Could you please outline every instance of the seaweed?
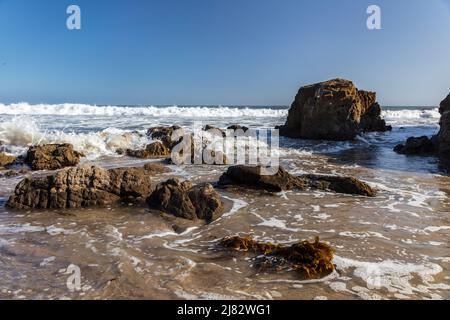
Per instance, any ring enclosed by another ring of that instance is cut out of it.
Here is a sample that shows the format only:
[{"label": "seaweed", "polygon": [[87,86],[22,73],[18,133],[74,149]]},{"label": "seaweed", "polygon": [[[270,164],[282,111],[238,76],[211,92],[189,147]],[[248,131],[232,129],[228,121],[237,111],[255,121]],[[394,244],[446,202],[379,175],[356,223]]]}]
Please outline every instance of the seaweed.
[{"label": "seaweed", "polygon": [[220,242],[223,247],[237,251],[252,252],[257,254],[256,260],[257,264],[261,269],[265,270],[269,269],[277,271],[286,270],[293,270],[298,272],[303,276],[307,278],[314,279],[321,278],[332,273],[335,267],[332,262],[334,250],[328,245],[322,242],[316,237],[314,242],[310,242],[306,240],[296,243],[290,246],[285,246],[268,243],[261,243],[256,241],[250,236],[240,237],[238,236],[224,237]]}]

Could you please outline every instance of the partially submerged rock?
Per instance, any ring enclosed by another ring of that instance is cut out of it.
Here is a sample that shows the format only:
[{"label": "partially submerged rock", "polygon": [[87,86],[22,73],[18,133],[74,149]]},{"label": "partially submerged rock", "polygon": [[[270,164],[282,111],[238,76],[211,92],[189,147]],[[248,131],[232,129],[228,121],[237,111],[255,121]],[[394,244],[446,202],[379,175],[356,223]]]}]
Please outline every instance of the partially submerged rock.
[{"label": "partially submerged rock", "polygon": [[397,145],[394,149],[394,151],[400,154],[426,156],[438,156],[444,159],[450,159],[450,93],[440,104],[439,111],[441,115],[440,122],[440,130],[438,134],[430,138],[425,136],[421,137],[412,137],[408,138],[405,144]]},{"label": "partially submerged rock", "polygon": [[16,186],[14,193],[9,199],[6,205],[9,207],[19,209],[47,209],[56,208],[60,209],[85,207],[101,205],[108,205],[120,201],[132,201],[145,198],[152,190],[151,172],[145,168],[129,168],[105,169],[93,166],[83,166],[81,167],[65,169],[48,176],[25,178]]},{"label": "partially submerged rock", "polygon": [[286,124],[280,127],[280,135],[295,138],[319,140],[353,140],[360,132],[383,131],[387,131],[393,129],[386,125],[385,121],[381,119],[381,108],[376,102],[376,93],[358,90],[352,82],[344,79],[334,79],[327,81],[310,85],[300,88],[290,109]]},{"label": "partially submerged rock", "polygon": [[8,155],[4,153],[0,153],[0,167],[6,167],[12,164],[16,161],[16,157]]},{"label": "partially submerged rock", "polygon": [[420,137],[411,137],[407,139],[406,144],[402,144],[398,145],[394,148],[394,151],[400,154],[411,155],[435,155],[438,151],[438,144],[435,138],[431,138],[431,139],[426,136]]},{"label": "partially submerged rock", "polygon": [[73,149],[73,145],[69,144],[48,144],[44,145],[34,146],[29,147],[27,154],[25,158],[25,163],[29,165],[33,170],[55,170],[78,165],[80,161],[80,159],[83,155]]},{"label": "partially submerged rock", "polygon": [[337,192],[338,193],[357,195],[372,197],[376,196],[376,191],[366,183],[352,177],[333,176],[323,175],[306,175],[301,177],[307,180],[309,186],[314,189]]},{"label": "partially submerged rock", "polygon": [[25,168],[21,168],[23,169],[8,170],[3,172],[0,172],[0,177],[7,178],[15,177],[21,175],[25,175],[23,174],[29,173],[29,169]]},{"label": "partially submerged rock", "polygon": [[271,192],[278,192],[295,189],[304,190],[309,188],[318,190],[331,191],[339,193],[367,196],[376,196],[376,191],[367,184],[357,179],[351,177],[347,177],[320,175],[313,175],[293,176],[281,167],[279,167],[277,172],[273,175],[265,174],[261,166],[249,166],[240,165],[230,167],[219,179],[218,186],[231,186],[231,185],[265,190]]},{"label": "partially submerged rock", "polygon": [[296,188],[302,189],[306,188],[305,181],[296,177],[291,175],[280,166],[274,175],[265,174],[265,168],[261,166],[252,166],[238,165],[229,167],[227,171],[219,178],[218,184],[222,186],[231,185],[249,187],[255,189],[260,189],[272,192],[278,192],[286,190],[290,190]]},{"label": "partially submerged rock", "polygon": [[218,218],[223,212],[223,204],[220,196],[210,184],[197,185],[195,186],[189,181],[182,181],[176,179],[170,179],[157,185],[152,194],[147,198],[147,202],[150,207],[172,215],[176,217],[192,220],[200,219],[209,222]]},{"label": "partially submerged rock", "polygon": [[147,172],[156,174],[170,172],[170,169],[163,165],[159,163],[148,163],[144,165],[144,170],[148,171]]},{"label": "partially submerged rock", "polygon": [[142,158],[140,159],[161,158],[170,155],[170,151],[163,143],[159,141],[156,141],[146,146],[146,149],[142,150],[136,150],[128,149],[126,150],[126,154],[131,157]]},{"label": "partially submerged rock", "polygon": [[175,131],[181,129],[181,127],[179,126],[173,125],[175,126],[163,126],[153,127],[149,129],[148,128],[147,135],[152,139],[161,141],[167,149],[172,150],[172,148],[176,145],[182,141],[181,137],[180,139],[172,140],[172,137]]},{"label": "partially submerged rock", "polygon": [[273,270],[277,271],[284,270],[294,270],[298,272],[304,277],[314,279],[325,277],[334,271],[335,267],[332,261],[334,250],[328,245],[320,241],[317,236],[314,242],[302,241],[290,246],[277,245],[270,243],[261,243],[256,241],[250,236],[242,237],[235,236],[222,239],[220,243],[223,247],[238,251],[251,252],[257,255],[255,264],[264,270]]}]

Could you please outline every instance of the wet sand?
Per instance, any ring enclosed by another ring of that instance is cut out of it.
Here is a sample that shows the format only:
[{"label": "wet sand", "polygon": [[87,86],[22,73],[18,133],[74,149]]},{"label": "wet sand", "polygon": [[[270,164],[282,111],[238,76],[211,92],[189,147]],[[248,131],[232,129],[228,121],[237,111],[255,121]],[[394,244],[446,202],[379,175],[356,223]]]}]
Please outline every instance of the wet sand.
[{"label": "wet sand", "polygon": [[[45,212],[16,212],[3,207],[7,197],[21,177],[1,179],[0,210],[0,298],[9,299],[268,299],[450,299],[450,249],[449,245],[450,225],[450,178],[444,174],[372,167],[354,160],[342,162],[343,157],[335,157],[285,149],[281,164],[294,175],[307,172],[349,175],[357,177],[379,190],[375,199],[314,191],[293,191],[274,194],[243,189],[217,190],[230,204],[221,218],[206,226],[194,226],[176,234],[172,222],[163,219],[142,205],[120,205],[111,207],[74,210],[52,210]],[[253,255],[223,251],[216,244],[222,237],[236,234],[243,235],[252,234],[257,240],[288,244],[293,242],[318,236],[336,249],[335,258],[336,272],[321,280],[303,280],[295,272],[263,273],[253,266]],[[197,182],[215,182],[227,168],[223,166],[169,166],[173,171],[154,178],[159,181],[175,176]],[[81,291],[70,291],[66,284],[69,274],[65,271],[71,263],[81,269]],[[127,159],[101,159],[102,166],[139,165],[142,161]]]}]

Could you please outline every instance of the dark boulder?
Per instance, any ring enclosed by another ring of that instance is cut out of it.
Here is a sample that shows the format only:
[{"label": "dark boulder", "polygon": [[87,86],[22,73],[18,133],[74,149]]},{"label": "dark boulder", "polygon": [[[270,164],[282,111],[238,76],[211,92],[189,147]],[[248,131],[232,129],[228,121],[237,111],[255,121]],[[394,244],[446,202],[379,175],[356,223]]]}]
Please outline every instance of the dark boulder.
[{"label": "dark boulder", "polygon": [[426,136],[420,137],[411,137],[407,139],[406,144],[402,144],[398,145],[394,148],[394,151],[400,154],[411,155],[435,155],[438,150],[438,145],[436,139],[434,138],[431,139]]},{"label": "dark boulder", "polygon": [[29,165],[33,170],[55,170],[78,165],[80,161],[80,159],[83,155],[73,149],[73,145],[69,144],[45,144],[47,145],[33,146],[29,147],[27,154],[25,158],[25,163]]},{"label": "dark boulder", "polygon": [[367,184],[355,178],[351,177],[334,176],[316,175],[307,175],[302,177],[308,181],[309,188],[327,191],[332,191],[337,193],[366,196],[369,197],[373,197],[376,195],[376,191],[371,187]]},{"label": "dark boulder", "polygon": [[108,205],[120,201],[133,201],[137,199],[144,199],[152,190],[151,172],[145,168],[120,168],[107,170],[102,168],[92,166],[82,166],[75,168],[71,168],[59,171],[51,175],[40,177],[24,178],[16,187],[14,193],[9,199],[7,203],[8,207],[19,209],[47,209],[56,208],[60,209],[86,207],[101,205]]},{"label": "dark boulder", "polygon": [[311,85],[300,88],[290,109],[286,124],[283,126],[279,127],[280,135],[295,138],[319,140],[353,140],[360,132],[381,131],[386,131],[391,129],[380,117],[381,110],[379,106],[376,102],[376,93],[358,90],[352,82],[344,79],[336,79]]},{"label": "dark boulder", "polygon": [[450,93],[440,104],[439,111],[441,115],[440,122],[440,129],[438,134],[430,138],[425,136],[421,137],[414,137],[408,138],[406,144],[397,145],[394,149],[395,152],[402,154],[427,156],[431,155],[435,156],[439,156],[442,160],[447,161],[450,157]]},{"label": "dark boulder", "polygon": [[438,134],[439,152],[440,156],[446,159],[450,159],[450,93],[440,104],[440,108],[439,110],[441,114],[440,125],[440,130]]},{"label": "dark boulder", "polygon": [[223,213],[223,204],[220,196],[210,184],[199,185],[193,186],[191,182],[187,181],[181,181],[177,179],[170,179],[166,181],[158,184],[156,188],[151,195],[146,199],[150,207],[175,216],[176,217],[192,220],[202,219],[208,222],[215,220]]},{"label": "dark boulder", "polygon": [[172,150],[173,147],[182,141],[182,138],[178,139],[172,140],[172,137],[175,131],[182,129],[180,126],[173,125],[175,126],[163,126],[153,127],[149,129],[148,128],[147,134],[151,139],[158,140],[162,142],[167,149]]},{"label": "dark boulder", "polygon": [[306,186],[305,181],[289,174],[289,173],[280,167],[276,173],[272,175],[264,174],[265,167],[257,166],[251,166],[239,165],[230,167],[228,169],[220,178],[218,184],[221,186],[227,186],[231,185],[249,187],[255,189],[260,189],[272,192],[279,192],[296,188],[304,189]]},{"label": "dark boulder", "polygon": [[367,184],[357,179],[350,177],[331,176],[321,175],[313,175],[293,176],[279,166],[277,173],[272,175],[266,175],[262,173],[263,168],[259,166],[255,167],[242,165],[229,167],[227,171],[219,178],[218,186],[238,186],[264,190],[271,192],[278,192],[295,189],[303,190],[310,189],[330,191],[347,194],[367,196],[376,196],[376,191]]}]

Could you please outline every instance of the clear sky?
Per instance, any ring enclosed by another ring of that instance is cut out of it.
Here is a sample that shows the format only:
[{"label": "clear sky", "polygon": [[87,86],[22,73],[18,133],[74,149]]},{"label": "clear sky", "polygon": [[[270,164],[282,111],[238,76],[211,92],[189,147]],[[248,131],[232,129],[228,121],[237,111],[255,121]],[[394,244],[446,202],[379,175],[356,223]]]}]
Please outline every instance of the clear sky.
[{"label": "clear sky", "polygon": [[[450,92],[450,0],[221,0],[8,0],[0,0],[0,102],[60,103],[69,102],[100,104],[190,104],[289,105],[299,86],[336,77],[350,78],[362,89],[377,91],[379,100],[384,105],[436,105]],[[82,12],[82,30],[71,31],[66,28],[66,7],[71,4],[80,5]],[[369,4],[378,4],[382,11],[382,30],[370,31],[366,28],[366,10]]]}]

